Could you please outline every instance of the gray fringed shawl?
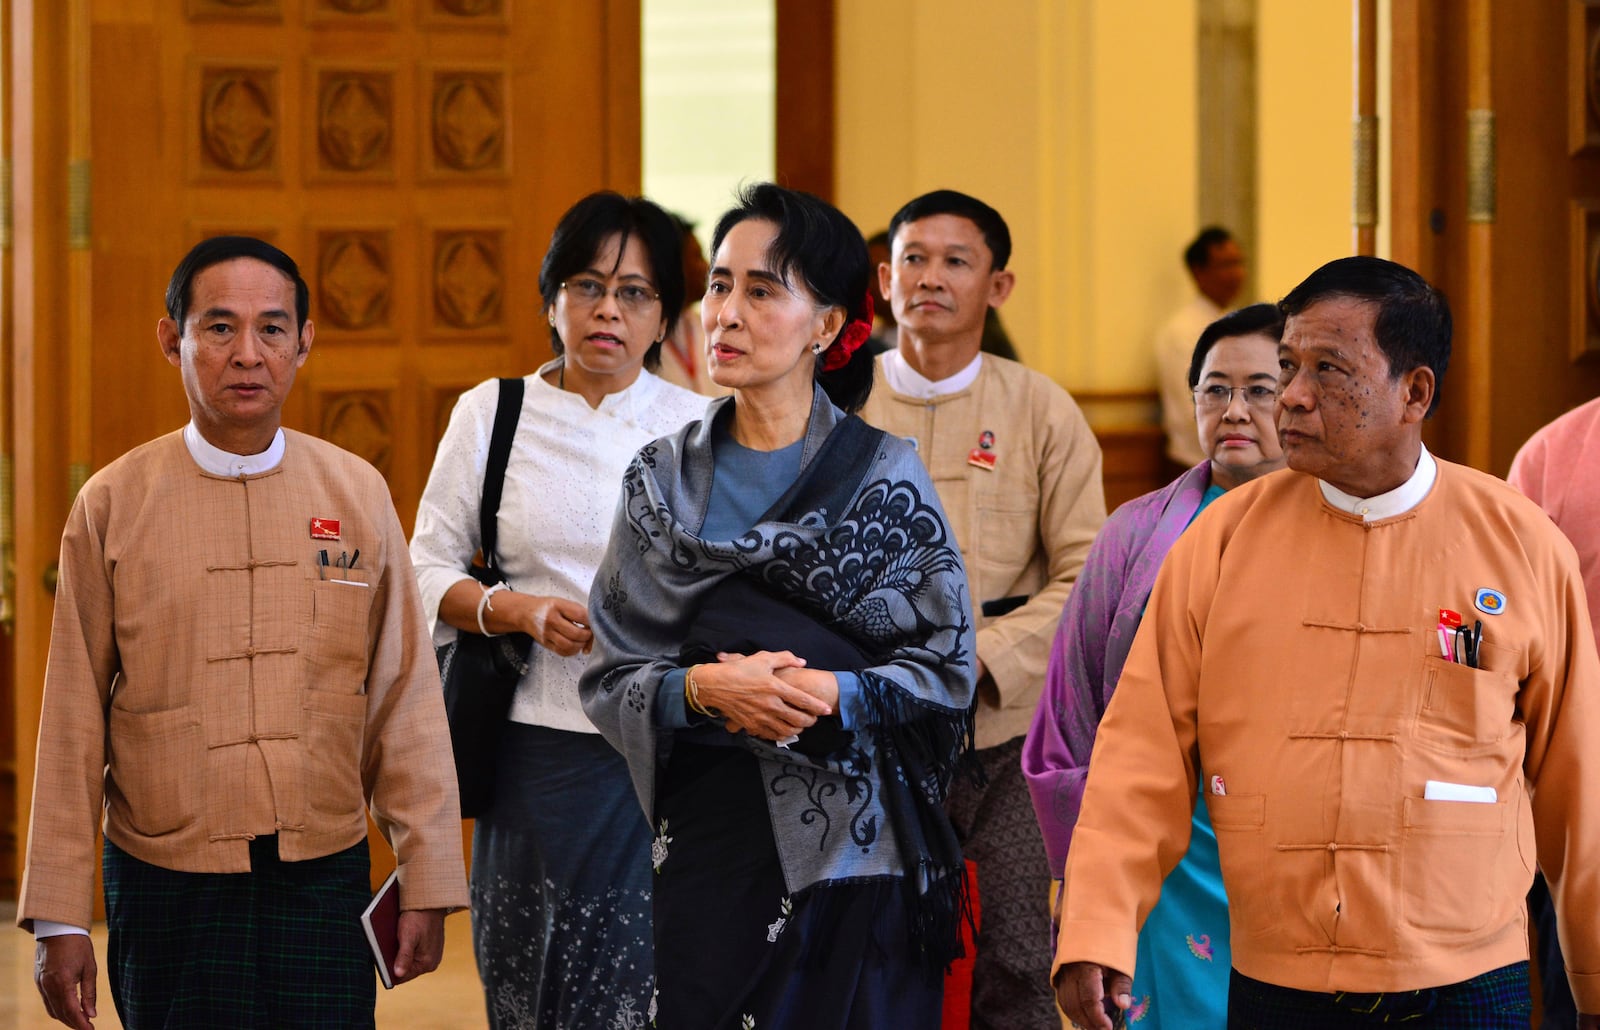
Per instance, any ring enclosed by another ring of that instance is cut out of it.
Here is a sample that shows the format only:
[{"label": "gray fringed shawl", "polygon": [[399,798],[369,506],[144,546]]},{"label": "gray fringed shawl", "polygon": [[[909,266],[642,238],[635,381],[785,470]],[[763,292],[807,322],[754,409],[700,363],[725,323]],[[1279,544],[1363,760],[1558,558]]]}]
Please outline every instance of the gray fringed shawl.
[{"label": "gray fringed shawl", "polygon": [[[609,548],[589,594],[594,653],[579,686],[584,710],[603,735],[626,757],[641,804],[652,814],[657,772],[664,767],[674,735],[655,724],[655,698],[707,596],[724,578],[738,573],[855,645],[871,664],[858,670],[861,701],[852,714],[853,741],[824,756],[809,757],[742,734],[738,741],[759,759],[775,839],[790,893],[824,882],[909,874],[918,893],[954,891],[961,858],[941,808],[959,753],[970,744],[975,645],[964,566],[927,472],[908,444],[841,413],[818,388],[802,450],[800,478],[751,530],[734,540],[704,540],[699,537],[711,491],[713,424],[732,415],[732,399],[713,403],[705,419],[641,449],[627,471]],[[936,922],[953,921],[947,893]]]}]

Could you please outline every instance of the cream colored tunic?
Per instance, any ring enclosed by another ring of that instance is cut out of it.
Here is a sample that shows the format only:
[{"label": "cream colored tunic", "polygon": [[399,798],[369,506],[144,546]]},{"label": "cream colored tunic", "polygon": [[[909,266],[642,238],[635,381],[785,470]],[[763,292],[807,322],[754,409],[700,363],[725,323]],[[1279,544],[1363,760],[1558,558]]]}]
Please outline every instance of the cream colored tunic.
[{"label": "cream colored tunic", "polygon": [[[980,693],[976,715],[978,748],[996,746],[1026,733],[1042,688],[1049,652],[1064,604],[1105,516],[1100,447],[1076,403],[1054,381],[1013,361],[985,354],[976,379],[966,389],[929,399],[907,396],[890,389],[882,372],[883,354],[871,396],[860,414],[866,422],[913,441],[931,474],[965,561],[976,623],[978,654],[998,688],[998,703]],[[1022,606],[1000,616],[982,616],[983,602],[1022,597]],[[993,457],[992,464],[973,456],[974,450]]]},{"label": "cream colored tunic", "polygon": [[[398,853],[404,908],[453,908],[467,905],[454,774],[436,665],[404,539],[383,479],[369,464],[323,441],[287,430],[284,460],[271,472],[225,479],[199,470],[177,431],[137,448],[92,477],[77,497],[64,534],[19,921],[26,928],[35,918],[87,927],[92,912],[96,822],[117,845],[144,862],[191,873],[248,871],[248,840],[276,832],[280,856],[292,862],[331,854],[365,838],[367,808]],[[321,568],[324,547],[332,560],[360,549],[355,569]]]}]

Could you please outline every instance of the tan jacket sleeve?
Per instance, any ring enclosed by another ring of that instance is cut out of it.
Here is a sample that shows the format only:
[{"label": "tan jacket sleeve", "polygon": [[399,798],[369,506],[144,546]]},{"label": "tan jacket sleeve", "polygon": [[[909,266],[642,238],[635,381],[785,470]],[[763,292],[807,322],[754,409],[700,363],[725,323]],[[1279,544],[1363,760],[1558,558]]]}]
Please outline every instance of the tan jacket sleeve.
[{"label": "tan jacket sleeve", "polygon": [[103,536],[103,505],[97,511],[93,500],[104,496],[90,484],[77,497],[63,534],[50,646],[42,702],[25,870],[18,908],[18,925],[29,931],[36,918],[88,928],[92,919],[97,840],[102,813],[108,703],[119,666],[113,632],[113,595]]},{"label": "tan jacket sleeve", "polygon": [[436,660],[407,546],[392,505],[383,504],[384,568],[369,618],[371,649],[367,685],[369,702],[361,773],[373,818],[397,855],[403,909],[464,908],[469,904],[464,871],[457,785]]},{"label": "tan jacket sleeve", "polygon": [[1035,385],[1035,408],[1043,408],[1043,441],[1037,471],[1040,485],[1039,532],[1048,581],[1025,605],[983,627],[978,634],[977,652],[998,690],[1001,708],[1023,707],[1030,716],[1043,685],[1051,647],[1065,602],[1086,560],[1090,546],[1106,516],[1100,447],[1084,416],[1063,390],[1044,390]]}]

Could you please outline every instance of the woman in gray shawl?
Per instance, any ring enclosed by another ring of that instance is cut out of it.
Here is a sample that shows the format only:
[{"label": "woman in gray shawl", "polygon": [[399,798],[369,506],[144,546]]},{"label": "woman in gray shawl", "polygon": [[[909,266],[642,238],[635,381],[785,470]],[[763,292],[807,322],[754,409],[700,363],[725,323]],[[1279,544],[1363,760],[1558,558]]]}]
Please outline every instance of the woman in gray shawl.
[{"label": "woman in gray shawl", "polygon": [[850,416],[870,391],[868,262],[862,236],[840,212],[812,196],[763,183],[747,189],[714,231],[712,268],[702,311],[713,380],[735,391],[697,422],[640,450],[627,472],[609,548],[589,596],[595,652],[579,686],[586,714],[628,761],[635,788],[655,831],[656,1024],[664,1030],[937,1027],[944,967],[956,952],[963,907],[962,858],[942,805],[959,756],[970,744],[974,639],[962,560],[930,480],[910,446]]}]

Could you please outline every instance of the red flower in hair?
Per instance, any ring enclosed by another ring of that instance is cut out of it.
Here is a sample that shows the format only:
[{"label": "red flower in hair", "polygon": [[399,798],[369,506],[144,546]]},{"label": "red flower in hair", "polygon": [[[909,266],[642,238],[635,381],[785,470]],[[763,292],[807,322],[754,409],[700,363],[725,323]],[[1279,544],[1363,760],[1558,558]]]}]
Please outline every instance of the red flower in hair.
[{"label": "red flower in hair", "polygon": [[824,353],[823,371],[830,372],[842,368],[848,364],[854,354],[870,336],[874,305],[870,290],[865,294],[864,307],[864,319],[853,319],[836,340]]}]

